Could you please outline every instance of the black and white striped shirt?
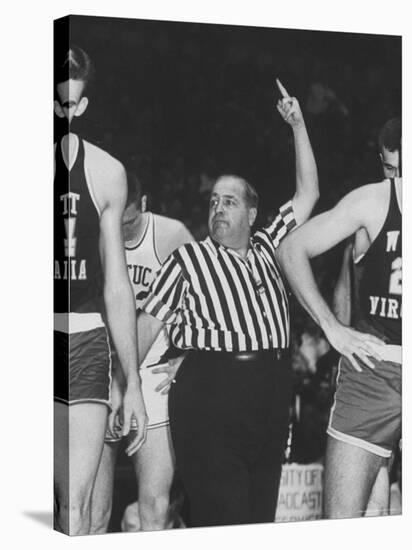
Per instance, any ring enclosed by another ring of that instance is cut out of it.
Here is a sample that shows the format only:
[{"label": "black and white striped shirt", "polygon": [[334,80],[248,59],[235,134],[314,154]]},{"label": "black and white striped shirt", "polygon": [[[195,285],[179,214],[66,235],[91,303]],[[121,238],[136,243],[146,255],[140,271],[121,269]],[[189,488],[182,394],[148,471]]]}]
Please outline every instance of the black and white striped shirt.
[{"label": "black and white striped shirt", "polygon": [[268,228],[256,231],[251,238],[249,250],[245,259],[232,250],[219,245],[209,237],[203,241],[186,244],[174,251],[164,263],[153,282],[148,298],[143,306],[143,310],[169,325],[171,342],[179,349],[189,349],[240,352],[289,347],[289,313],[287,296],[278,264],[275,258],[275,250],[281,240],[296,224],[291,200],[279,209],[279,214]]}]

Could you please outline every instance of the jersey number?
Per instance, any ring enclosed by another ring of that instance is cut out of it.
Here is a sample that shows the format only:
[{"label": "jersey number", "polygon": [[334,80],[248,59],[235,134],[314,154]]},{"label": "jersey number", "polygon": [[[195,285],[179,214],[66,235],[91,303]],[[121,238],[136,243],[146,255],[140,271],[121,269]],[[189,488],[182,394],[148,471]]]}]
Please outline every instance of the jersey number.
[{"label": "jersey number", "polygon": [[402,291],[402,258],[398,256],[392,263],[391,267],[392,271],[390,276],[389,287],[389,294],[401,295]]}]

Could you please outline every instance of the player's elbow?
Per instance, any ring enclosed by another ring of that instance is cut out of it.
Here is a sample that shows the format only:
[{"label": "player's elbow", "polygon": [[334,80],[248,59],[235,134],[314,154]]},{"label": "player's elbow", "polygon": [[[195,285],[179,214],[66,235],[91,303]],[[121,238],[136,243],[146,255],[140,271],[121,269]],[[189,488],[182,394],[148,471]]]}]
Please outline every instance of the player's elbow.
[{"label": "player's elbow", "polygon": [[307,217],[309,217],[320,197],[320,195],[317,176],[311,187],[305,193],[304,200],[307,212]]},{"label": "player's elbow", "polygon": [[312,209],[313,209],[320,197],[320,193],[319,188],[318,181],[316,178],[316,185],[312,192],[311,191]]},{"label": "player's elbow", "polygon": [[295,217],[297,224],[300,225],[308,220],[315,206],[319,199],[320,195],[318,185],[314,185],[313,187],[303,192],[297,192],[294,197],[293,201],[293,205]]},{"label": "player's elbow", "polygon": [[276,256],[281,267],[286,273],[291,270],[296,262],[297,258],[304,253],[303,249],[302,244],[296,236],[296,232],[293,232],[286,236],[283,240],[279,246],[276,251]]}]

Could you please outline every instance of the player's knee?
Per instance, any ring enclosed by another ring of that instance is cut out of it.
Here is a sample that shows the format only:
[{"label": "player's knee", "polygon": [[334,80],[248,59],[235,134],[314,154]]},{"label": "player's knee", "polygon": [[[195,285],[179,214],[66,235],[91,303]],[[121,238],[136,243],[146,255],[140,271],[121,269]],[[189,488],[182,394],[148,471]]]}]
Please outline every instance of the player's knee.
[{"label": "player's knee", "polygon": [[152,494],[144,493],[139,495],[139,510],[142,529],[165,529],[168,525],[169,494]]}]

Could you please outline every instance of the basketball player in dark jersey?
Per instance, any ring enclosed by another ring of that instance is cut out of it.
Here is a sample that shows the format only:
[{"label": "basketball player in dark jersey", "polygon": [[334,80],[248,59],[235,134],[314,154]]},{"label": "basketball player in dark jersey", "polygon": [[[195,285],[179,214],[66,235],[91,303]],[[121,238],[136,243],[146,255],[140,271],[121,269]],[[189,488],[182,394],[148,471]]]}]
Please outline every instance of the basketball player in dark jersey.
[{"label": "basketball player in dark jersey", "polygon": [[[391,178],[378,183],[363,186],[345,196],[333,209],[314,218],[286,238],[279,250],[279,260],[298,299],[324,331],[329,341],[341,354],[336,393],[329,424],[325,471],[325,517],[356,517],[364,514],[380,468],[387,466],[392,450],[399,443],[401,428],[401,329],[402,301],[401,196],[402,192],[401,165],[401,127],[399,122],[393,125],[383,161],[385,167],[392,167]],[[366,232],[369,246],[360,252],[359,264],[362,268],[359,286],[358,318],[354,329],[341,324],[332,313],[318,290],[310,265],[310,258],[323,253],[344,239],[361,230]]]},{"label": "basketball player in dark jersey", "polygon": [[[158,335],[145,357],[139,357],[139,370],[142,383],[142,390],[148,417],[146,443],[131,457],[136,476],[138,501],[127,506],[122,530],[156,530],[168,528],[173,523],[169,507],[169,497],[174,471],[174,461],[170,435],[168,409],[168,391],[184,355],[170,354],[170,344],[168,332],[165,328]],[[129,277],[135,294],[138,331],[138,350],[146,349],[146,339],[152,340],[152,335],[141,316],[141,307],[148,295],[150,286],[162,264],[173,251],[184,244],[193,241],[193,237],[180,221],[146,211],[147,194],[135,174],[128,172],[128,197],[123,219],[123,233]],[[115,466],[121,438],[115,428],[119,421],[118,411],[122,400],[123,377],[120,370],[116,367],[112,383],[112,410],[109,416],[107,435],[92,497],[92,519],[91,534],[106,533],[111,514]],[[129,438],[133,433],[135,426],[133,421]]]},{"label": "basketball player in dark jersey", "polygon": [[[370,245],[369,236],[363,227],[349,239],[344,251],[341,268],[334,292],[333,303],[333,311],[338,321],[345,325],[357,326],[356,323],[360,320],[359,316],[362,312],[359,307],[360,302],[359,285],[362,278],[363,268],[362,258]],[[395,175],[399,175],[399,156],[395,153],[400,133],[400,119],[394,118],[387,121],[380,130],[378,142],[379,146],[379,153],[384,178],[390,178]],[[388,469],[386,465],[381,467],[373,487],[365,514],[369,516],[376,515],[387,515],[392,507],[389,501],[390,491],[389,471],[392,467],[393,454]]]},{"label": "basketball player in dark jersey", "polygon": [[135,309],[133,295],[127,272],[122,237],[121,222],[127,194],[125,170],[121,164],[107,153],[70,132],[72,118],[83,114],[89,103],[85,93],[91,69],[91,61],[81,48],[73,47],[55,58],[55,112],[58,117],[66,119],[68,132],[55,146],[54,217],[54,244],[55,346],[54,377],[55,417],[55,527],[70,535],[90,533],[90,500],[103,446],[108,414],[110,409],[111,356],[106,327],[108,323],[126,380],[126,391],[123,402],[123,435],[129,432],[132,415],[137,421],[138,429],[136,437],[129,445],[129,453],[135,452],[144,441],[147,421],[139,376],[136,370],[137,356]]}]

